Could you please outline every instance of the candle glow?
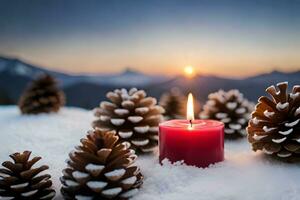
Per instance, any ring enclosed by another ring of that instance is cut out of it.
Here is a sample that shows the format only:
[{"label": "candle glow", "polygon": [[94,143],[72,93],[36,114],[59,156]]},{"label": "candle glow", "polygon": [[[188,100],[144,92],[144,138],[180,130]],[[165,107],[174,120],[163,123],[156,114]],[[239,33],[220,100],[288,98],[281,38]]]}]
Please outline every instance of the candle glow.
[{"label": "candle glow", "polygon": [[193,100],[193,96],[190,92],[188,96],[187,107],[187,121],[188,119],[191,123],[195,118],[194,117],[194,109]]},{"label": "candle glow", "polygon": [[187,107],[187,120],[189,121],[189,125],[188,129],[190,130],[193,129],[194,112],[193,97],[193,96],[190,92],[188,96]]}]

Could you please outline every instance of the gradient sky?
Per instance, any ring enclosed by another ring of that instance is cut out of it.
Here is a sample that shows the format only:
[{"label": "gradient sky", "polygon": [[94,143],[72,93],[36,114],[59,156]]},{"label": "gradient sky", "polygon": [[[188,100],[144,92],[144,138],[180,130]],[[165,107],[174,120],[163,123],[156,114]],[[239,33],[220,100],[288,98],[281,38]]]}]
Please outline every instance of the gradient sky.
[{"label": "gradient sky", "polygon": [[275,69],[289,71],[300,69],[300,1],[296,0],[217,0],[117,0],[98,1],[88,0],[0,0],[0,55],[18,57],[35,64],[58,70],[79,73],[107,73],[120,71],[129,66],[138,70],[149,73],[176,74],[181,73],[183,67],[187,65],[193,65],[198,72],[228,76],[245,76],[263,72],[267,72]]}]

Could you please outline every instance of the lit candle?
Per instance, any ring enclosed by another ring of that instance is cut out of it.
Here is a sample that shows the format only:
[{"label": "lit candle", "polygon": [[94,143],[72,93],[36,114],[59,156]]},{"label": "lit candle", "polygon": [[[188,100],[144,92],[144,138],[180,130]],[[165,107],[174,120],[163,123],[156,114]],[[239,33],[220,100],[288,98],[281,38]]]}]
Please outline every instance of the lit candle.
[{"label": "lit candle", "polygon": [[225,160],[224,159],[224,124],[221,122],[213,120],[194,120],[193,101],[193,97],[190,93],[188,97],[187,108],[187,120],[172,120],[164,122],[159,125],[159,154],[160,163],[163,159],[167,159],[172,162],[180,161],[184,161],[185,164],[200,167],[207,167],[211,164]]}]

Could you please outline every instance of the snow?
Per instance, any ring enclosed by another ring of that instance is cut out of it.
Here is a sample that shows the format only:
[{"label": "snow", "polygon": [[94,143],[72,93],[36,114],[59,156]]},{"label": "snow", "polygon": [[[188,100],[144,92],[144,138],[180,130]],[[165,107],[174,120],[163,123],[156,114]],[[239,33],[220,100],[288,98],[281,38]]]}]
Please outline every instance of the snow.
[{"label": "snow", "polygon": [[[239,105],[235,102],[228,102],[226,105],[227,108],[231,110],[233,110]],[[213,104],[213,106],[214,106],[214,105]]]},{"label": "snow", "polygon": [[265,117],[271,118],[275,113],[276,112],[270,112],[267,110],[265,110],[263,114],[264,114]]},{"label": "snow", "polygon": [[285,123],[285,126],[288,127],[293,127],[297,125],[299,123],[300,119],[298,119],[294,121],[289,123]]},{"label": "snow", "polygon": [[125,131],[127,132],[123,131],[119,131],[118,133],[121,138],[130,138],[133,134],[133,132],[131,131]]},{"label": "snow", "polygon": [[125,109],[116,109],[114,110],[115,114],[116,114],[120,116],[122,116],[128,114],[129,114],[129,110]]},{"label": "snow", "polygon": [[37,190],[32,190],[34,191],[30,191],[28,192],[22,193],[22,196],[27,197],[31,196],[37,193],[39,191]]},{"label": "snow", "polygon": [[143,140],[131,140],[132,144],[133,144],[137,146],[144,146],[148,144],[149,143],[149,139],[145,139]]},{"label": "snow", "polygon": [[291,128],[285,131],[279,131],[278,130],[279,134],[284,135],[288,135],[293,132],[293,128]]},{"label": "snow", "polygon": [[74,171],[72,174],[73,177],[77,180],[81,180],[86,178],[89,177],[89,174],[82,172],[78,171]]},{"label": "snow", "polygon": [[[166,200],[241,200],[239,199],[248,200],[258,199],[271,200],[298,200],[300,193],[300,175],[299,164],[288,164],[273,160],[261,153],[252,152],[250,146],[246,139],[235,141],[226,141],[225,146],[225,161],[211,166],[205,169],[200,169],[195,167],[183,165],[179,162],[173,165],[165,161],[162,167],[158,162],[158,158],[157,154],[153,155],[140,156],[137,161],[145,178],[143,186],[132,200],[151,200],[155,199]],[[0,106],[0,125],[1,129],[0,134],[0,162],[9,160],[8,155],[17,151],[31,150],[35,156],[41,156],[44,158],[35,165],[47,164],[51,168],[47,171],[51,174],[57,194],[55,200],[62,200],[59,190],[61,186],[59,178],[62,174],[62,170],[66,167],[65,161],[68,157],[68,153],[79,143],[80,138],[85,137],[87,130],[91,129],[91,123],[94,119],[93,112],[77,108],[63,108],[59,114],[44,114],[36,116],[20,116],[18,109],[14,106]],[[111,195],[111,190],[106,192]]]},{"label": "snow", "polygon": [[149,112],[149,108],[147,107],[138,107],[140,108],[136,108],[135,111],[137,114],[143,115]]},{"label": "snow", "polygon": [[276,104],[277,111],[278,110],[280,111],[286,109],[289,105],[289,103],[288,102],[282,103],[280,102]]},{"label": "snow", "polygon": [[132,185],[136,182],[137,178],[136,176],[131,176],[133,177],[130,177],[126,179],[122,180],[122,183],[128,185]]},{"label": "snow", "polygon": [[102,194],[108,197],[113,197],[119,194],[122,190],[122,188],[120,187],[116,187],[118,188],[113,188],[105,190],[102,191]]},{"label": "snow", "polygon": [[86,165],[85,169],[94,176],[98,176],[102,171],[102,170],[106,167],[102,165],[98,165],[90,163],[91,164]]},{"label": "snow", "polygon": [[241,108],[236,109],[236,113],[239,114],[244,114],[246,112],[246,108],[243,107]]},{"label": "snow", "polygon": [[131,197],[138,193],[138,189],[135,188],[135,189],[128,190],[128,191],[120,195],[122,196],[120,197],[127,198]]},{"label": "snow", "polygon": [[225,118],[229,115],[226,113],[216,113],[216,118],[220,119]]},{"label": "snow", "polygon": [[275,143],[279,143],[278,144],[283,142],[288,138],[284,137],[282,138],[277,139],[273,139],[271,140]]},{"label": "snow", "polygon": [[26,76],[30,76],[32,75],[32,71],[29,67],[22,63],[17,63],[15,66],[14,71],[16,74]]},{"label": "snow", "polygon": [[239,124],[229,124],[229,126],[231,129],[238,130],[239,130],[243,127]]},{"label": "snow", "polygon": [[147,125],[145,126],[140,126],[134,127],[134,130],[138,133],[144,134],[144,133],[148,132],[150,127]]},{"label": "snow", "polygon": [[277,129],[278,128],[270,127],[270,128],[266,126],[263,126],[263,131],[267,133]]},{"label": "snow", "polygon": [[99,181],[89,181],[88,183],[87,181],[87,186],[97,192],[99,192],[104,188],[106,187],[108,183],[107,182]]},{"label": "snow", "polygon": [[143,119],[143,117],[139,116],[130,116],[129,115],[128,120],[133,123],[138,123],[142,121]]},{"label": "snow", "polygon": [[300,107],[298,108],[297,108],[294,114],[294,116],[298,116],[296,115],[300,114]]},{"label": "snow", "polygon": [[[292,93],[290,93],[290,97],[294,100],[299,97],[300,93],[298,92],[294,94]],[[0,68],[0,70],[1,70],[1,69]]]},{"label": "snow", "polygon": [[125,122],[125,120],[123,119],[115,119],[117,118],[113,119],[110,120],[112,124],[116,126],[120,126],[124,124]]},{"label": "snow", "polygon": [[232,129],[225,128],[224,131],[226,134],[233,134],[235,131]]},{"label": "snow", "polygon": [[123,177],[123,176],[126,172],[125,169],[117,169],[112,171],[111,171],[104,174],[106,178],[110,179],[108,180],[116,181]]},{"label": "snow", "polygon": [[269,135],[258,135],[254,134],[253,139],[257,140],[257,141],[262,139],[268,136]]}]

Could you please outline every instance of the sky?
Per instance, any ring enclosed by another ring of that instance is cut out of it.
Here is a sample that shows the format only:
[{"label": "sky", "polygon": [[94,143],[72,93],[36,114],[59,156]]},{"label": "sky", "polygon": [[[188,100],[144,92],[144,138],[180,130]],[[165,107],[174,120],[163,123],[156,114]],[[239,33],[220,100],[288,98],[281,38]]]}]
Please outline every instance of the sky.
[{"label": "sky", "polygon": [[28,62],[56,70],[74,73],[112,73],[119,72],[129,67],[146,73],[170,75],[180,74],[187,65],[193,66],[198,73],[232,77],[247,76],[277,70],[289,71],[300,70],[300,0],[294,0],[195,0],[80,0],[0,0],[0,55],[20,58]]}]

